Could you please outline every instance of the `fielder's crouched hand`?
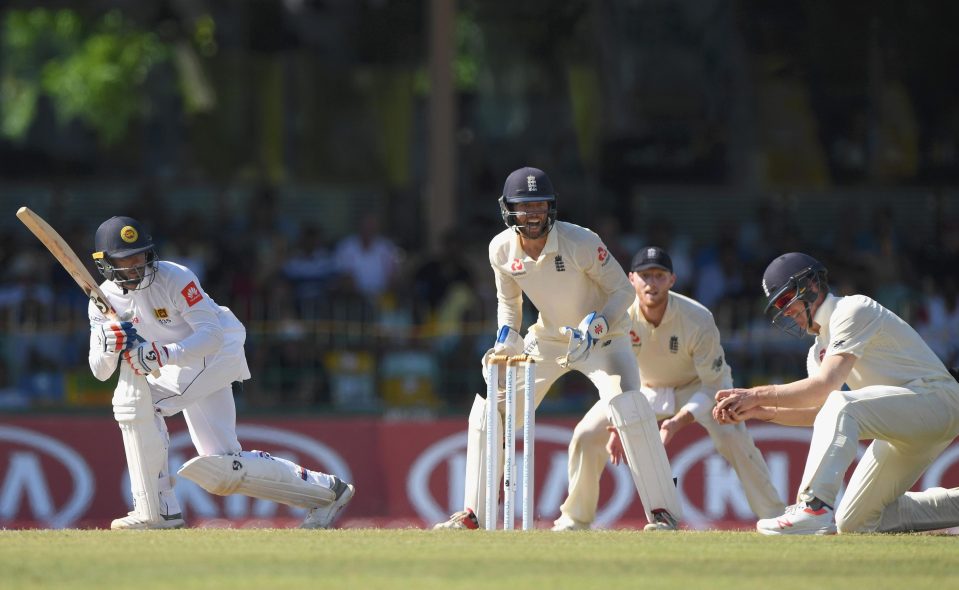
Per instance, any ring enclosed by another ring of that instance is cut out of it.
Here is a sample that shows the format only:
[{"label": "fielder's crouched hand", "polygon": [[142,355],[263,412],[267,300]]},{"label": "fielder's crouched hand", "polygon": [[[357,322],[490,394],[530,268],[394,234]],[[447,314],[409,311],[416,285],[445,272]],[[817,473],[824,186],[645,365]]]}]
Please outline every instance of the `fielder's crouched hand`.
[{"label": "fielder's crouched hand", "polygon": [[155,342],[151,342],[143,344],[136,348],[129,350],[123,352],[122,357],[138,375],[148,375],[157,371],[168,363],[169,357],[169,353],[166,347]]}]

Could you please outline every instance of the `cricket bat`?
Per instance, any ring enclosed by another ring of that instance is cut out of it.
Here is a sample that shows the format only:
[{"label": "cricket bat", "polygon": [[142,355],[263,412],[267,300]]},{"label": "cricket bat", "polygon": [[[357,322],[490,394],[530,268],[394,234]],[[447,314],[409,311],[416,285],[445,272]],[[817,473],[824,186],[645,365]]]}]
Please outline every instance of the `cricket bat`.
[{"label": "cricket bat", "polygon": [[[25,206],[19,209],[16,215],[20,220],[47,248],[56,259],[76,282],[101,313],[114,321],[119,321],[118,314],[85,266],[66,242],[48,223],[30,209]],[[153,377],[159,377],[159,369],[152,372]]]},{"label": "cricket bat", "polygon": [[88,270],[75,253],[65,241],[48,223],[25,205],[18,210],[16,216],[47,248],[56,259],[76,282],[101,313],[113,320],[118,321],[117,313]]}]

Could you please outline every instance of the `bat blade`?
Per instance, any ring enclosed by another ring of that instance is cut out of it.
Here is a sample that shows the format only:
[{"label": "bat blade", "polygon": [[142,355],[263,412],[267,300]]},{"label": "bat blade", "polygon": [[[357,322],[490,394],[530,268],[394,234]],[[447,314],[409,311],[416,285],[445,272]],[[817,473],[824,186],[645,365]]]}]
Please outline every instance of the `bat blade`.
[{"label": "bat blade", "polygon": [[100,288],[98,283],[93,277],[75,253],[61,236],[44,220],[30,209],[24,206],[17,211],[16,216],[37,238],[51,253],[76,282],[101,313],[112,319],[116,319],[117,315],[115,310]]}]

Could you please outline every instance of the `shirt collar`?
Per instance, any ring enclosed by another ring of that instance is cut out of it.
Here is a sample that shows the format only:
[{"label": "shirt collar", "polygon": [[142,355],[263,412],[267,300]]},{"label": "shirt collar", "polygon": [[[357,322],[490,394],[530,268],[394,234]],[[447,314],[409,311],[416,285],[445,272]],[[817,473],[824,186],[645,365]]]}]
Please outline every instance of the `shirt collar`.
[{"label": "shirt collar", "polygon": [[[523,249],[521,245],[521,236],[519,232],[514,230],[514,233],[510,251],[510,257],[517,259],[525,259],[529,257]],[[553,227],[547,235],[547,241],[541,254],[558,252],[559,249],[556,223],[554,223]]]},{"label": "shirt collar", "polygon": [[821,331],[827,330],[831,316],[835,309],[840,299],[829,293],[827,293],[825,299],[817,310],[813,317],[813,321],[821,327]]},{"label": "shirt collar", "polygon": [[[670,322],[676,314],[674,299],[674,293],[669,290],[666,310],[658,326],[654,328],[659,328]],[[653,327],[653,325],[645,316],[639,301],[639,297],[637,296],[634,301],[638,312],[637,317],[642,323]]]}]

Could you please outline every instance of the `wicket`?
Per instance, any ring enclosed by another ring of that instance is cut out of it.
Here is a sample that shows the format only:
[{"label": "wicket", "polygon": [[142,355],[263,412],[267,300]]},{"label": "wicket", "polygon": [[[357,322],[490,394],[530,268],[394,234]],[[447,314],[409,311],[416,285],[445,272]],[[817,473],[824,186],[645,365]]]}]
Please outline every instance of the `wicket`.
[{"label": "wicket", "polygon": [[523,497],[522,530],[534,529],[534,479],[535,409],[535,362],[528,354],[511,356],[495,355],[490,358],[487,370],[487,410],[486,483],[486,503],[485,526],[487,530],[495,530],[498,510],[499,481],[498,464],[498,423],[497,408],[499,365],[505,366],[504,454],[503,487],[504,530],[514,530],[515,472],[515,461],[516,367],[522,363],[525,367],[524,414],[523,421],[523,462],[522,475]]}]

